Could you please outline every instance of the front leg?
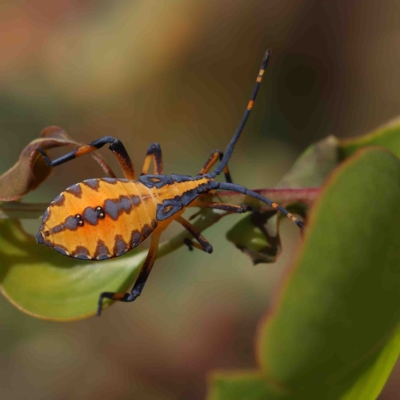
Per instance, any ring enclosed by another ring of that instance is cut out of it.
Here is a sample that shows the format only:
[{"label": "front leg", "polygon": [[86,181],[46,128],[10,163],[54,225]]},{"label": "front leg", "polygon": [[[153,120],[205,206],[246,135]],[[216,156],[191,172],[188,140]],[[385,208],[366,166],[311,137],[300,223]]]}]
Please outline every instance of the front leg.
[{"label": "front leg", "polygon": [[110,144],[109,148],[117,158],[120,165],[126,178],[131,180],[135,180],[135,171],[131,160],[124,146],[120,140],[110,136],[106,136],[81,147],[54,160],[50,159],[42,148],[35,149],[40,153],[47,164],[52,167],[60,165],[76,158],[93,152],[101,148],[106,144]]}]

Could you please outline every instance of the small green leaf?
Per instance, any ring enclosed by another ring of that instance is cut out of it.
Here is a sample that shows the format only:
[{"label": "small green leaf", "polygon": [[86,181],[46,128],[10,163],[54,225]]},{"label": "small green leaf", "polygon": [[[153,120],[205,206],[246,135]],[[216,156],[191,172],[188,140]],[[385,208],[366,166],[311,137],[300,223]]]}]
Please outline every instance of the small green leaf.
[{"label": "small green leaf", "polygon": [[341,159],[349,157],[361,148],[372,146],[380,146],[388,149],[398,157],[400,157],[400,118],[396,118],[390,122],[380,127],[371,133],[360,137],[340,141],[339,148],[339,154]]},{"label": "small green leaf", "polygon": [[[317,187],[321,185],[330,173],[338,164],[338,140],[332,135],[306,149],[289,171],[278,184],[277,189],[269,190],[265,196],[285,207],[290,207],[296,204],[296,211],[305,216],[307,207],[311,205],[318,191]],[[250,257],[254,264],[261,263],[274,263],[280,255],[281,249],[280,238],[278,233],[280,218],[270,218],[275,214],[268,210],[257,217],[246,215],[227,234],[227,238],[240,250]],[[242,199],[242,204],[248,204],[259,210],[259,202],[248,197]],[[287,193],[292,196],[276,196],[273,190],[277,193]],[[229,202],[225,197],[224,202]],[[264,223],[259,219],[265,219]],[[262,210],[266,208],[264,204]]]},{"label": "small green leaf", "polygon": [[284,176],[278,184],[276,188],[286,188],[317,187],[321,186],[330,173],[339,164],[338,143],[338,139],[333,136],[328,136],[328,137],[308,147]]},{"label": "small green leaf", "polygon": [[[125,292],[131,287],[147,254],[147,250],[136,249],[123,256],[107,261],[82,261],[64,256],[45,246],[39,246],[31,235],[25,233],[17,220],[6,219],[0,222],[0,275],[1,291],[6,298],[22,311],[28,314],[39,318],[62,321],[81,319],[94,315],[97,309],[97,304],[100,293],[105,291],[114,292]],[[170,253],[184,244],[184,239],[191,235],[185,231],[159,246],[158,258]],[[194,225],[200,232],[218,221],[225,215],[217,213],[212,210],[204,210]],[[111,302],[103,302],[107,306]]]},{"label": "small green leaf", "polygon": [[[276,214],[275,210],[263,213],[253,213],[240,220],[234,227],[227,232],[226,236],[228,240],[234,244],[237,248],[250,257],[254,265],[261,263],[271,263],[275,262],[281,251],[281,241],[277,230],[278,224],[275,222]],[[271,223],[271,218],[274,221]]]},{"label": "small green leaf", "polygon": [[[376,372],[369,377],[382,385],[389,375],[388,368],[378,372],[372,368],[378,356],[400,322],[400,255],[399,236],[400,214],[397,210],[400,194],[400,185],[393,184],[400,181],[400,161],[390,153],[382,149],[371,148],[359,152],[338,168],[327,182],[310,215],[302,249],[292,270],[271,313],[260,329],[258,343],[258,358],[262,369],[270,382],[293,393],[293,399],[308,399],[312,398],[335,399],[345,395],[364,375],[367,369]],[[363,397],[363,400],[376,399],[372,394]]]}]

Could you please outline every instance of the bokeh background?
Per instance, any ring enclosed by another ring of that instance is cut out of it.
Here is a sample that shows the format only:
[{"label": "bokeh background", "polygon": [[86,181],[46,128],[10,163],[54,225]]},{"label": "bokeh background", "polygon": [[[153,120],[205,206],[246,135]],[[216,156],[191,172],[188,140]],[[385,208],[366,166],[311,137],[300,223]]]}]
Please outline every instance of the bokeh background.
[{"label": "bokeh background", "polygon": [[[76,140],[88,142],[105,135],[114,135],[122,140],[139,170],[149,143],[158,142],[162,144],[166,173],[196,174],[213,148],[224,149],[238,123],[246,104],[265,48],[273,48],[273,54],[256,106],[231,162],[231,169],[235,180],[252,188],[273,187],[306,145],[330,134],[347,137],[363,134],[397,116],[400,108],[400,8],[397,0],[332,1],[300,0],[113,0],[17,0],[0,2],[0,167],[3,172],[14,163],[23,147],[48,125],[60,125]],[[182,249],[158,261],[142,297],[132,305],[117,304],[105,312],[103,317],[63,324],[36,320],[19,312],[4,299],[0,299],[0,399],[117,399],[200,400],[206,396],[206,372],[218,368],[233,369],[255,367],[253,341],[258,322],[267,310],[273,292],[296,247],[299,232],[288,222],[283,225],[284,253],[277,264],[252,267],[251,261],[226,242],[225,233],[240,218],[233,215],[204,233],[216,248],[212,255]],[[67,186],[85,178],[101,176],[101,169],[88,157],[58,168],[44,186],[28,197],[27,201],[49,201]],[[399,367],[381,395],[380,400],[400,399]],[[25,224],[32,232],[39,224],[39,220]],[[108,160],[118,170],[115,160],[104,150]]]}]

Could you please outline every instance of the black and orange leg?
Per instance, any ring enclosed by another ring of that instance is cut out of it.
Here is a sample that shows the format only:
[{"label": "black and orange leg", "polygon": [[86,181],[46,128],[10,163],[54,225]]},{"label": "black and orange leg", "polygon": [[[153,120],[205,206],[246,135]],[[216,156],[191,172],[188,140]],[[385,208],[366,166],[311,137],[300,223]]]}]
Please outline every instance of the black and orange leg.
[{"label": "black and orange leg", "polygon": [[107,144],[110,144],[109,148],[117,158],[120,165],[126,178],[132,180],[136,179],[134,168],[131,160],[125,148],[120,140],[110,136],[106,136],[81,147],[54,160],[50,159],[42,148],[37,148],[37,151],[42,155],[44,160],[49,166],[54,167],[60,165],[76,158],[93,152]]},{"label": "black and orange leg", "polygon": [[101,293],[99,298],[98,303],[97,315],[100,316],[102,311],[103,299],[110,299],[116,301],[129,302],[133,302],[142,292],[149,275],[154,264],[157,253],[159,241],[159,234],[158,236],[153,233],[151,237],[151,242],[148,254],[142,266],[138,277],[136,280],[130,293],[121,293],[105,292]]},{"label": "black and orange leg", "polygon": [[[218,150],[214,150],[208,159],[199,173],[199,175],[203,175],[208,173],[218,160],[221,161],[223,157],[223,152]],[[228,183],[232,183],[232,180],[228,166],[226,165],[223,170],[224,175],[226,180]]]},{"label": "black and orange leg", "polygon": [[193,250],[194,247],[204,251],[208,253],[212,253],[213,249],[212,245],[201,234],[192,224],[182,217],[180,216],[179,216],[175,218],[175,221],[179,222],[185,229],[187,229],[198,242],[198,243],[193,242],[191,239],[185,238],[184,242],[189,248],[189,250]]},{"label": "black and orange leg", "polygon": [[304,228],[304,223],[297,218],[291,213],[283,207],[269,199],[259,194],[240,185],[229,183],[220,182],[219,185],[219,189],[224,190],[233,191],[231,192],[241,193],[252,197],[268,205],[288,218],[293,222],[300,228]]},{"label": "black and orange leg", "polygon": [[149,147],[147,151],[141,175],[145,175],[147,174],[150,167],[151,161],[153,161],[154,169],[154,174],[157,175],[163,174],[163,168],[162,153],[160,145],[158,143],[154,143],[149,146]]}]

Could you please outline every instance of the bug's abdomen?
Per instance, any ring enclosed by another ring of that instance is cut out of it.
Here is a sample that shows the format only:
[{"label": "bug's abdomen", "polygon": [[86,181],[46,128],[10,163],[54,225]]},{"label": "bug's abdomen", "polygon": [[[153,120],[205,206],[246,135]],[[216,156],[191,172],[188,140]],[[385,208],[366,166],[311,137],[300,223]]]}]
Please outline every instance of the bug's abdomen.
[{"label": "bug's abdomen", "polygon": [[156,216],[156,209],[157,205],[151,190],[138,182],[121,179],[103,178],[105,179],[90,179],[71,186],[54,199],[43,216],[42,224],[36,237],[38,242],[52,247],[57,251],[68,256],[88,260],[100,260],[120,256],[138,245],[151,234],[157,226]]}]

